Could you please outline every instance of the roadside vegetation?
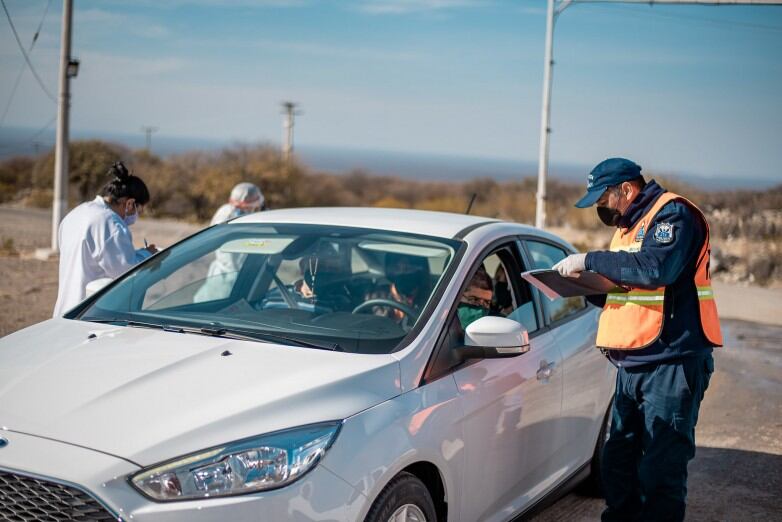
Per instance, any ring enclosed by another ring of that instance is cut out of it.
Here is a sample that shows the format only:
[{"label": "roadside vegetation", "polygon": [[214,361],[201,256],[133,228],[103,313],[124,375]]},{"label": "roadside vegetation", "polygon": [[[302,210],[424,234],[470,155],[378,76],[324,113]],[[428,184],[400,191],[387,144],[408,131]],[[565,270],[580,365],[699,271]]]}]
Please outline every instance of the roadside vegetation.
[{"label": "roadside vegetation", "polygon": [[[97,140],[72,142],[70,149],[70,205],[92,198],[106,181],[105,172],[112,162],[122,160],[148,184],[153,197],[146,215],[198,222],[208,221],[215,209],[224,202],[233,185],[241,181],[252,181],[263,189],[269,208],[312,206],[368,206],[464,212],[474,194],[475,200],[470,213],[525,223],[534,222],[536,181],[533,177],[503,183],[490,179],[476,179],[464,182],[431,182],[376,175],[362,171],[331,174],[316,172],[295,160],[286,165],[276,148],[266,145],[237,145],[214,152],[192,152],[164,157]],[[707,191],[656,177],[662,185],[690,198],[706,212],[711,223],[714,249],[712,272],[727,281],[782,285],[782,185],[763,191]],[[0,162],[0,203],[46,208],[51,206],[54,163],[53,151],[34,157],[16,157]],[[579,231],[570,239],[579,249],[605,248],[608,235],[594,213],[575,209],[572,204],[581,194],[583,186],[552,181],[548,185],[548,224],[567,237],[567,231]]]}]

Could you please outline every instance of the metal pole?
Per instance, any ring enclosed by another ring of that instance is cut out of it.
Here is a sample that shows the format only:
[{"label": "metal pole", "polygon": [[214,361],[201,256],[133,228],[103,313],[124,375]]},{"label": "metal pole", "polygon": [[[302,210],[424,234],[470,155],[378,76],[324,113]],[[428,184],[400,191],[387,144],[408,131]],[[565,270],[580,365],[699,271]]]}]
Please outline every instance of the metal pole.
[{"label": "metal pole", "polygon": [[294,115],[296,104],[292,102],[284,102],[283,105],[285,117],[283,123],[283,156],[286,163],[289,163],[291,159],[293,148],[293,137]]},{"label": "metal pole", "polygon": [[145,148],[146,152],[151,152],[151,138],[153,133],[158,131],[160,128],[153,126],[142,126],[141,129],[145,134]]},{"label": "metal pole", "polygon": [[544,61],[544,68],[543,91],[540,136],[538,175],[538,183],[536,201],[536,207],[535,226],[539,228],[546,228],[546,182],[548,171],[548,163],[550,131],[551,84],[553,64],[553,40],[555,0],[548,0],[546,30],[546,37]]},{"label": "metal pole", "polygon": [[53,207],[51,248],[53,252],[58,252],[58,228],[68,204],[68,160],[70,88],[70,79],[68,73],[68,68],[70,60],[71,40],[72,0],[63,0],[63,11],[61,41],[59,91],[55,154]]}]

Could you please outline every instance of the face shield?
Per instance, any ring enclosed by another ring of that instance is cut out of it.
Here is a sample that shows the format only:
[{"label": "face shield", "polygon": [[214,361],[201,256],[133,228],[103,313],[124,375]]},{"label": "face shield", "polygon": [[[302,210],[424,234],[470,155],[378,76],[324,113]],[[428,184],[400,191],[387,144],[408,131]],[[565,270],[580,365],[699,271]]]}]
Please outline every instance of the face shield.
[{"label": "face shield", "polygon": [[230,195],[229,202],[235,209],[234,216],[235,217],[259,211],[262,209],[265,201],[263,194],[257,186],[251,183],[244,182],[236,185],[232,190]]}]

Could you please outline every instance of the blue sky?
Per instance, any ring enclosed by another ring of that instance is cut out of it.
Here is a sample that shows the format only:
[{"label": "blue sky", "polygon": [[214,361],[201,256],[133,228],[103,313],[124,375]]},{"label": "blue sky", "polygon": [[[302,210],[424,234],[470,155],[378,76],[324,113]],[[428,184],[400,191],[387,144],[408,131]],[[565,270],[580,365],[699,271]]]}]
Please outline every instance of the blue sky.
[{"label": "blue sky", "polygon": [[[82,61],[79,77],[73,81],[72,129],[131,134],[144,125],[160,126],[160,135],[248,141],[280,141],[281,125],[279,102],[288,98],[299,102],[303,111],[296,124],[296,144],[502,158],[530,161],[537,159],[545,24],[545,0],[353,0],[331,1],[299,0],[75,0],[73,54]],[[718,7],[581,4],[564,11],[556,26],[551,156],[553,162],[590,165],[614,154],[631,157],[650,171],[782,179],[782,7]],[[55,107],[26,71],[3,125],[39,129],[55,115]],[[53,0],[31,59],[51,92],[56,90],[61,1]],[[23,61],[6,20],[0,18],[0,112],[4,107]],[[28,46],[48,0],[5,0],[24,44]]]}]

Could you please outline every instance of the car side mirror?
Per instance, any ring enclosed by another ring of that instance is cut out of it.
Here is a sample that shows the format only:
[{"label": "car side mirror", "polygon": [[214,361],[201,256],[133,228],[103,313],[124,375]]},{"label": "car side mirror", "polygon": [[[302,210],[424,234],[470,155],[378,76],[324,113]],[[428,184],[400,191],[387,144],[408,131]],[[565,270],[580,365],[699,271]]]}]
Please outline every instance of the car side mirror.
[{"label": "car side mirror", "polygon": [[87,284],[85,290],[85,298],[90,297],[101,290],[114,280],[111,278],[102,278],[91,281]]},{"label": "car side mirror", "polygon": [[487,316],[474,321],[466,328],[465,337],[465,346],[458,349],[464,359],[482,358],[503,358],[514,357],[528,352],[530,348],[528,332],[522,325],[515,321],[503,317]]}]

